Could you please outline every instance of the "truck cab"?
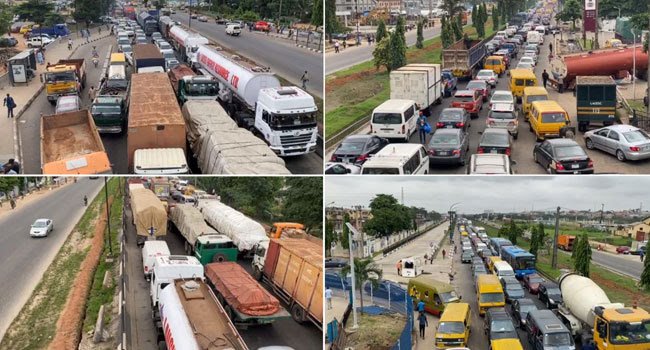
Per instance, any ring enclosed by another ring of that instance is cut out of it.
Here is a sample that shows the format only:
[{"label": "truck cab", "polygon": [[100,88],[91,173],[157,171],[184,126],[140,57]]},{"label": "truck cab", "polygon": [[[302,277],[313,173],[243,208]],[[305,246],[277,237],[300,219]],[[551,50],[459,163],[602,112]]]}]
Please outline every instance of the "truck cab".
[{"label": "truck cab", "polygon": [[264,268],[265,258],[266,260],[266,255],[269,245],[270,240],[259,241],[252,250],[254,255],[252,260],[253,274],[256,280],[261,280]]},{"label": "truck cab", "polygon": [[203,265],[214,262],[236,261],[238,252],[237,248],[231,239],[224,235],[216,234],[210,235],[202,235],[197,238],[193,248],[194,254]]},{"label": "truck cab", "polygon": [[46,66],[46,72],[41,77],[42,81],[44,82],[48,100],[52,105],[56,104],[58,97],[73,94],[80,95],[85,85],[84,59],[72,59],[70,60],[61,60],[55,64]]},{"label": "truck cab", "polygon": [[204,281],[204,269],[198,259],[191,256],[173,255],[161,256],[156,257],[151,274],[150,287],[150,295],[153,308],[155,313],[154,318],[158,320],[157,308],[159,296],[163,288],[172,283],[176,279],[190,279],[199,278]]},{"label": "truck cab", "polygon": [[183,103],[188,100],[215,100],[218,92],[218,83],[212,76],[186,76],[178,81],[177,98]]}]

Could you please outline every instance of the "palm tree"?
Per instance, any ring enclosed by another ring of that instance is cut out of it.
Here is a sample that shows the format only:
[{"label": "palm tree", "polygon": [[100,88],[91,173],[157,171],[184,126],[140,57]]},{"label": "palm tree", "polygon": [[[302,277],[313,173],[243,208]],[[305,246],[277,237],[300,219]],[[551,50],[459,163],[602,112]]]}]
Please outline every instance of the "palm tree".
[{"label": "palm tree", "polygon": [[[360,292],[360,302],[361,310],[363,310],[363,284],[368,281],[375,287],[377,287],[382,276],[383,270],[370,258],[361,259],[359,258],[354,258],[355,274],[355,283]],[[343,267],[341,274],[346,277],[350,272],[350,265]]]},{"label": "palm tree", "polygon": [[449,18],[453,18],[457,15],[465,11],[465,9],[460,0],[443,0],[441,8],[446,11]]}]

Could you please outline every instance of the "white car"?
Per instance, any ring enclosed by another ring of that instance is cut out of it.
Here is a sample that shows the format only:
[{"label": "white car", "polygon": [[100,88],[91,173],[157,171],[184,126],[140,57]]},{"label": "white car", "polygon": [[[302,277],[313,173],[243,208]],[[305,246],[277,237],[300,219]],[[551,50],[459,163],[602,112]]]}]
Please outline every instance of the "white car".
[{"label": "white car", "polygon": [[53,221],[50,219],[41,218],[43,219],[38,219],[31,225],[30,230],[30,237],[45,237],[49,233],[53,231]]},{"label": "white car", "polygon": [[81,109],[81,99],[76,95],[70,95],[66,96],[62,96],[57,99],[55,114],[65,113],[68,112],[77,111]]},{"label": "white car", "polygon": [[523,57],[529,57],[533,58],[534,61],[537,62],[538,56],[536,51],[530,50],[526,50],[522,56]]},{"label": "white car", "polygon": [[518,69],[528,69],[532,71],[533,71],[535,67],[530,63],[526,62],[519,62],[516,66],[515,68]]},{"label": "white car", "polygon": [[496,73],[493,70],[489,69],[481,69],[477,74],[475,78],[475,80],[482,80],[487,82],[492,88],[496,88],[497,83],[498,81],[498,77]]},{"label": "white car", "polygon": [[513,96],[511,92],[506,90],[498,90],[494,91],[491,97],[489,104],[489,108],[492,108],[493,105],[497,103],[506,103],[514,105],[515,101]]},{"label": "white car", "polygon": [[45,46],[49,44],[55,40],[45,37],[34,36],[34,37],[28,39],[26,42],[28,48]]},{"label": "white car", "polygon": [[241,34],[241,26],[237,23],[227,23],[225,30],[225,31],[227,35],[238,36]]},{"label": "white car", "polygon": [[535,66],[535,61],[532,57],[524,55],[519,61],[518,63],[529,63],[534,66]]},{"label": "white car", "polygon": [[361,168],[360,166],[352,164],[337,162],[327,162],[325,169],[325,174],[338,175],[356,174],[360,174]]}]

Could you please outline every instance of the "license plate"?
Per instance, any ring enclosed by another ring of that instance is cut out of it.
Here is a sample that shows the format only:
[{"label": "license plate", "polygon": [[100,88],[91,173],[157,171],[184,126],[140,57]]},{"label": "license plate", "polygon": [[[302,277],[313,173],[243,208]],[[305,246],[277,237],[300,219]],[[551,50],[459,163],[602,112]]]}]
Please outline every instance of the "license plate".
[{"label": "license plate", "polygon": [[453,125],[448,124],[444,127],[448,129],[454,128],[453,127]]},{"label": "license plate", "polygon": [[439,152],[436,153],[441,156],[445,156],[449,155],[449,152],[443,151]]},{"label": "license plate", "polygon": [[581,166],[578,164],[572,164],[571,168],[573,169],[577,169]]},{"label": "license plate", "polygon": [[489,153],[493,154],[497,154],[499,152],[495,149],[493,149],[489,151],[491,152]]}]

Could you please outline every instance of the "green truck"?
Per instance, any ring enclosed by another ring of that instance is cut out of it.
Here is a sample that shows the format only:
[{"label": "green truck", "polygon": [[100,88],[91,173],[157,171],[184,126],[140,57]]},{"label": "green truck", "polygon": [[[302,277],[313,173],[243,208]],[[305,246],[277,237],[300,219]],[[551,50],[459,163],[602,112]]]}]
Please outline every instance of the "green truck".
[{"label": "green truck", "polygon": [[607,126],[614,124],[616,119],[616,108],[617,104],[616,85],[612,77],[608,76],[577,76],[575,93],[576,97],[577,109],[578,130],[582,132],[586,132],[591,124],[595,124]]},{"label": "green truck", "polygon": [[238,250],[231,239],[215,230],[206,224],[202,214],[199,209],[190,204],[175,204],[171,203],[169,206],[169,230],[179,233],[184,239],[184,243],[185,251],[187,255],[195,256],[203,265],[214,262],[236,261]]},{"label": "green truck", "polygon": [[108,67],[107,77],[99,88],[97,96],[92,102],[91,113],[98,130],[101,133],[122,133],[125,127],[128,116],[128,111],[129,81],[126,74],[126,68],[125,64],[113,64]]},{"label": "green truck", "polygon": [[168,75],[177,98],[181,106],[188,100],[216,100],[218,92],[218,81],[208,73],[203,75],[197,75],[187,64],[181,64],[168,71]]}]

